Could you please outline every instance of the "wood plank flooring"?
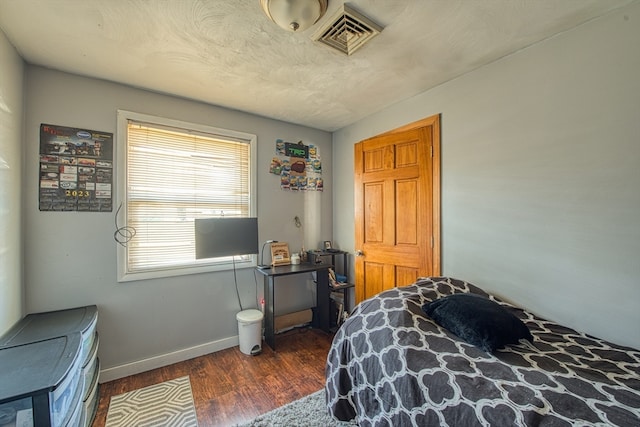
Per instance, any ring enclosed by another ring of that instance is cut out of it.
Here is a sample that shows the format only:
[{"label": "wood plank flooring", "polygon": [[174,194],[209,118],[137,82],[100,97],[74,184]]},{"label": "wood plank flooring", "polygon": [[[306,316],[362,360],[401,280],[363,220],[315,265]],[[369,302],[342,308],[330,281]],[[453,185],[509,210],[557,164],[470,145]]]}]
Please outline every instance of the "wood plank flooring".
[{"label": "wood plank flooring", "polygon": [[263,343],[262,354],[251,357],[240,352],[239,347],[235,347],[150,371],[101,384],[98,410],[92,427],[104,427],[111,396],[120,394],[189,374],[198,419],[199,427],[229,426],[252,419],[256,416],[303,397],[322,388],[325,382],[324,371],[328,352],[333,336],[317,329],[304,328],[292,330],[276,336],[276,353]]}]

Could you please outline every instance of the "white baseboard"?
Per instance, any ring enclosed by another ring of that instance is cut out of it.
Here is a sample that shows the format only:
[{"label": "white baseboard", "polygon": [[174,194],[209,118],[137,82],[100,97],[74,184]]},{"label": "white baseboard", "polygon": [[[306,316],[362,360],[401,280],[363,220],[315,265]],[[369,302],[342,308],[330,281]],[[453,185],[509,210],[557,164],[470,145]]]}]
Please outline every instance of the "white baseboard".
[{"label": "white baseboard", "polygon": [[239,337],[235,336],[228,338],[211,342],[165,354],[110,368],[102,369],[100,372],[99,382],[102,383],[148,371],[154,369],[222,350],[239,345]]}]

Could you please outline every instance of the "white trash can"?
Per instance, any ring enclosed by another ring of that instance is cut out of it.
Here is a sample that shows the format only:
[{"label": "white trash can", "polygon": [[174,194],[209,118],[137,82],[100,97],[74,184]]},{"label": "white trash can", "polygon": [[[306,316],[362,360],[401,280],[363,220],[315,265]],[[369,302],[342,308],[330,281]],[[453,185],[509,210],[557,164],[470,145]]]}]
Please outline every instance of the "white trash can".
[{"label": "white trash can", "polygon": [[239,346],[242,353],[249,355],[256,355],[261,352],[262,338],[262,326],[263,314],[261,311],[254,309],[249,309],[237,313],[236,317],[238,321],[239,339]]}]

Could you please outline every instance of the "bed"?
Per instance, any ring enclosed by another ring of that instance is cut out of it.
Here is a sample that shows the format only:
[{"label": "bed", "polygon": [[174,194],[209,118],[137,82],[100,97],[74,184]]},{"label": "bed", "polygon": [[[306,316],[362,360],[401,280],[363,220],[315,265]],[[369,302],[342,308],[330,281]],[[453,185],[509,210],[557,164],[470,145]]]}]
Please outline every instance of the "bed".
[{"label": "bed", "polygon": [[[325,391],[329,413],[335,420],[355,422],[361,426],[571,426],[640,426],[640,351],[612,344],[543,319],[505,302],[469,283],[451,278],[422,278],[410,286],[388,290],[358,305],[336,333],[327,359]],[[532,341],[523,339],[490,352],[458,337],[427,315],[425,309],[451,295],[464,293],[492,301],[523,323],[531,333]]]}]

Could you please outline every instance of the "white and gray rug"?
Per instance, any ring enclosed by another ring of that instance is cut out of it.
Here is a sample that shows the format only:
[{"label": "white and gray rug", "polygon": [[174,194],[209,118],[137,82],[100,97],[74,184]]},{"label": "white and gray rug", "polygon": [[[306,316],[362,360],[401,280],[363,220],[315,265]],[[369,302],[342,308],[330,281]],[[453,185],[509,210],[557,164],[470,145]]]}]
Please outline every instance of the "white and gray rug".
[{"label": "white and gray rug", "polygon": [[179,378],[111,397],[105,427],[198,427],[197,418],[191,388],[189,376]]},{"label": "white and gray rug", "polygon": [[357,424],[348,423],[336,421],[329,416],[325,402],[324,390],[319,391],[259,416],[249,422],[239,424],[235,427],[335,427],[352,426]]}]

